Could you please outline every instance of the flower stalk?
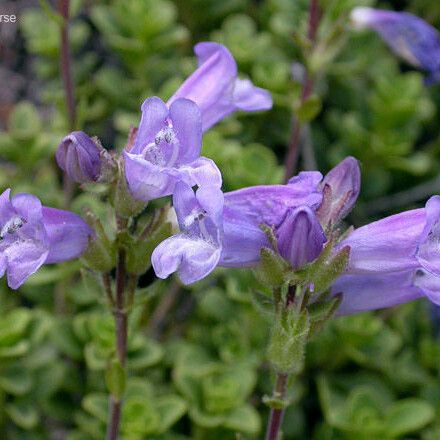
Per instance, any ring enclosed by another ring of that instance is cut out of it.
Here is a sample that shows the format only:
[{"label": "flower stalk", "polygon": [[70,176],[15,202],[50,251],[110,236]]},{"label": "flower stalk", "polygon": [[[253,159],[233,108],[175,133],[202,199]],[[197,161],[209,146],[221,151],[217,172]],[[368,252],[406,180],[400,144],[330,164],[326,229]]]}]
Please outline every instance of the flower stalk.
[{"label": "flower stalk", "polygon": [[[126,304],[127,288],[126,251],[122,245],[118,251],[116,273],[116,290],[114,300],[112,295],[113,302],[113,312],[115,324],[116,354],[119,365],[125,378],[126,373],[125,369],[127,353],[127,324],[128,318]],[[120,395],[115,395],[111,392],[109,398],[109,414],[106,437],[106,440],[118,440],[119,434],[123,402]],[[123,219],[117,218],[117,226],[119,234],[125,228],[127,223]],[[130,282],[130,288],[136,287],[136,283]]]},{"label": "flower stalk", "polygon": [[[272,407],[270,412],[269,421],[265,438],[265,440],[278,440],[280,430],[284,415],[285,409],[283,406],[282,408],[276,407]],[[273,398],[282,401],[285,399],[287,390],[288,378],[289,378],[288,374],[282,373],[277,373],[276,383],[274,389]]]},{"label": "flower stalk", "polygon": [[[295,172],[298,159],[301,138],[302,124],[298,118],[293,118],[293,131],[289,142],[287,154],[285,160],[285,171],[284,180],[286,183]],[[317,31],[320,19],[320,10],[318,2],[320,0],[310,0],[309,13],[307,37],[312,47],[315,46]],[[310,72],[306,72],[303,84],[299,105],[302,106],[311,95],[313,90],[313,78]]]}]

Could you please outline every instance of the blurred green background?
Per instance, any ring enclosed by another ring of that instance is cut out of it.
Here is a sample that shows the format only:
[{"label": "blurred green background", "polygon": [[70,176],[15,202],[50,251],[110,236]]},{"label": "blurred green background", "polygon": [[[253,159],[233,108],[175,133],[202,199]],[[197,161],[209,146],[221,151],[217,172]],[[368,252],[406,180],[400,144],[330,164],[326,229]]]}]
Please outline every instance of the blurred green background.
[{"label": "blurred green background", "polygon": [[[299,168],[326,171],[347,155],[353,155],[361,161],[363,184],[359,203],[348,220],[357,226],[390,213],[419,206],[440,189],[440,86],[425,88],[422,75],[399,63],[373,32],[352,32],[347,15],[354,6],[374,6],[414,12],[440,29],[440,3],[435,0],[413,0],[376,3],[372,0],[320,0],[323,14],[315,48],[311,50],[305,39],[309,0],[72,0],[71,41],[79,128],[100,138],[106,149],[122,149],[130,126],[138,124],[140,103],[153,94],[166,100],[197,65],[191,47],[199,41],[212,40],[226,44],[238,62],[240,75],[273,92],[274,109],[260,114],[234,114],[204,135],[203,154],[215,160],[224,175],[224,190],[282,181],[284,160],[305,68],[317,68],[314,90],[316,98],[313,120],[304,129]],[[264,310],[255,310],[253,276],[246,272],[217,270],[211,277],[187,289],[174,280],[158,281],[136,292],[137,301],[130,320],[129,362],[130,378],[123,416],[123,440],[254,439],[261,437],[268,414],[260,398],[271,391],[271,376],[264,356],[267,335]],[[286,414],[284,439],[409,439],[440,440],[440,313],[424,300],[393,309],[333,320],[309,346],[305,370],[292,387],[292,406]],[[113,324],[94,277],[75,263],[43,268],[17,292],[10,291],[2,279],[0,285],[0,438],[15,440],[98,440],[104,437],[108,401],[102,372],[114,347]],[[59,70],[59,28],[47,13],[50,1],[17,0],[0,2],[0,13],[17,14],[17,24],[0,23],[0,188],[34,193],[47,205],[63,206],[62,178],[53,158],[59,141],[69,131]],[[99,196],[99,190],[75,193],[71,208],[79,213],[88,206],[105,218],[108,208]],[[153,278],[148,272],[143,285]]]}]

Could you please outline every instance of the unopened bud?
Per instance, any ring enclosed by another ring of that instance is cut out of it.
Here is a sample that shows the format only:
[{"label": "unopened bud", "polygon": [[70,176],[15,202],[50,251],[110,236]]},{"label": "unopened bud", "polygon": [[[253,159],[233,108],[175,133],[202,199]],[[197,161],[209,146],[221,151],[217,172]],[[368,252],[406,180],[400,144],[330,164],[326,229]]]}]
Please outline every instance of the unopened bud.
[{"label": "unopened bud", "polygon": [[81,131],[76,131],[71,133],[62,140],[58,147],[56,154],[56,160],[61,169],[74,181],[80,183],[85,183],[97,181],[101,172],[100,150],[97,145],[88,135]]},{"label": "unopened bud", "polygon": [[284,220],[277,230],[278,246],[279,251],[282,256],[291,263],[293,268],[297,269],[314,260],[319,256],[322,251],[324,243],[326,242],[326,237],[321,225],[312,210],[306,206],[302,206],[297,208],[289,210]]}]

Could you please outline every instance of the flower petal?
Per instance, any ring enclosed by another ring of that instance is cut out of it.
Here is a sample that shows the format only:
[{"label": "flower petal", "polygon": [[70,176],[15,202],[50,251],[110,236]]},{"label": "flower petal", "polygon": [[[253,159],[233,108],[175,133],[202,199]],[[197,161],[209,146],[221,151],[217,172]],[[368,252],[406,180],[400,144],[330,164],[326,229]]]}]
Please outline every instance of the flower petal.
[{"label": "flower petal", "polygon": [[43,207],[43,221],[47,234],[49,246],[49,251],[45,263],[55,263],[77,258],[85,251],[88,245],[89,238],[93,233],[92,229],[88,226],[80,216],[70,212],[53,208]]},{"label": "flower petal", "polygon": [[165,279],[171,274],[177,271],[180,279],[185,284],[190,284],[200,280],[205,277],[216,267],[220,257],[221,249],[205,241],[191,238],[182,234],[180,234],[169,238],[159,244],[153,252],[152,257],[152,264],[156,274],[160,278]]},{"label": "flower petal", "polygon": [[413,279],[414,271],[404,271],[381,275],[345,275],[339,278],[333,285],[331,290],[332,294],[342,293],[342,302],[337,312],[338,315],[346,315],[383,308],[391,307],[423,297],[423,293],[421,289],[413,285]]},{"label": "flower petal", "polygon": [[196,185],[200,187],[204,186],[221,187],[222,183],[222,178],[221,173],[214,161],[204,157],[200,157],[189,164],[181,166],[176,170],[179,174],[179,179],[190,186]]},{"label": "flower petal", "polygon": [[141,155],[124,152],[125,164],[125,173],[128,186],[134,198],[147,202],[154,199],[172,194],[178,175],[177,170],[163,168],[152,163],[144,159]]},{"label": "flower petal", "polygon": [[4,252],[7,252],[7,276],[8,286],[12,289],[17,289],[34,273],[42,266],[45,261],[48,254],[47,248],[41,243],[37,243],[30,241],[25,241],[10,247]]},{"label": "flower petal", "polygon": [[418,243],[426,222],[426,214],[425,209],[417,209],[393,215],[359,228],[351,233],[348,237],[339,244],[338,248],[350,246],[349,272],[353,274],[358,273],[371,273],[401,271],[418,268],[420,264],[415,256]]},{"label": "flower petal", "polygon": [[211,106],[215,105],[222,100],[225,91],[229,90],[237,75],[237,65],[230,51],[224,46],[220,44],[211,42],[203,42],[195,45],[194,50],[199,62],[199,66],[193,74],[189,77],[185,81],[168,102],[168,106],[178,98],[186,98],[195,102],[201,110],[204,118],[204,114]]},{"label": "flower petal", "polygon": [[134,145],[130,153],[140,153],[146,145],[154,141],[156,135],[163,127],[168,116],[168,109],[165,103],[159,97],[152,97],[145,100],[141,107],[142,115]]},{"label": "flower petal", "polygon": [[12,205],[18,214],[23,217],[29,222],[39,222],[42,218],[42,205],[40,201],[37,197],[30,194],[22,193],[18,193],[12,197],[11,202]]},{"label": "flower petal", "polygon": [[13,217],[15,213],[11,203],[10,200],[10,195],[11,189],[6,189],[0,196],[0,225],[2,225],[6,222],[12,217]]},{"label": "flower petal", "polygon": [[190,162],[198,158],[200,155],[202,140],[202,118],[200,110],[194,102],[188,99],[181,98],[174,101],[171,105],[169,111],[170,119],[172,120],[173,128],[179,141],[179,150],[178,163],[183,164]]},{"label": "flower petal", "polygon": [[273,102],[270,92],[264,89],[257,87],[248,79],[237,79],[235,83],[233,99],[234,104],[237,109],[250,112],[253,111],[267,110],[272,108]]},{"label": "flower petal", "polygon": [[426,212],[426,224],[420,238],[420,243],[418,247],[416,257],[420,264],[428,271],[440,277],[440,196],[433,196],[428,201],[425,208]]}]

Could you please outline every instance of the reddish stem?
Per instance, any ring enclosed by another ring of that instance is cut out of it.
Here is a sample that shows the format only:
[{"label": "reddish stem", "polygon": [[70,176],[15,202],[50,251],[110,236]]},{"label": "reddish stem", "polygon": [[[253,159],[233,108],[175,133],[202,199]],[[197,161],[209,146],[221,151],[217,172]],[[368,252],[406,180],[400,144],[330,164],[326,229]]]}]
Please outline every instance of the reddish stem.
[{"label": "reddish stem", "polygon": [[[301,135],[301,123],[294,117],[292,122],[293,126],[293,131],[289,142],[287,155],[285,161],[285,171],[284,180],[286,183],[295,172],[299,154]],[[307,36],[313,47],[316,42],[316,37],[320,19],[320,13],[318,0],[310,0],[308,29]],[[300,104],[303,104],[310,96],[313,90],[313,79],[308,72],[306,74],[301,93]]]},{"label": "reddish stem", "polygon": [[[270,414],[265,440],[278,440],[280,430],[284,415],[284,409],[280,409],[272,408]],[[274,396],[282,400],[285,398],[286,390],[287,390],[288,376],[287,374],[278,373],[275,388]]]}]

